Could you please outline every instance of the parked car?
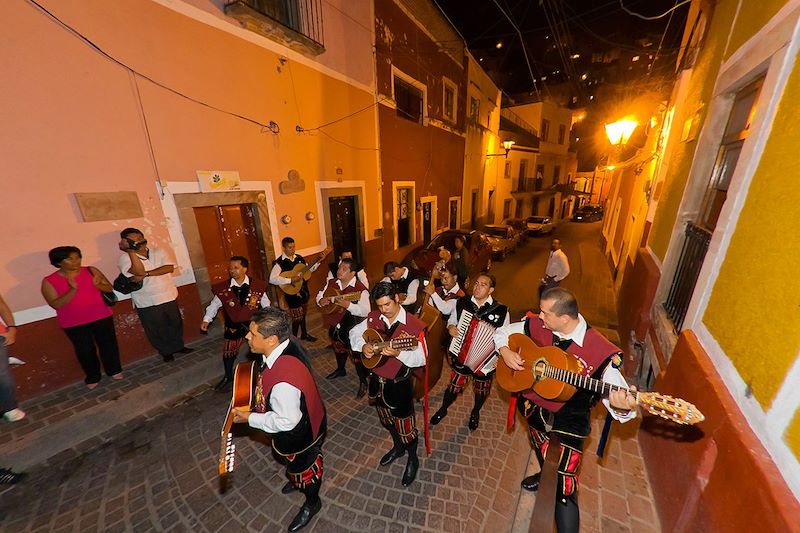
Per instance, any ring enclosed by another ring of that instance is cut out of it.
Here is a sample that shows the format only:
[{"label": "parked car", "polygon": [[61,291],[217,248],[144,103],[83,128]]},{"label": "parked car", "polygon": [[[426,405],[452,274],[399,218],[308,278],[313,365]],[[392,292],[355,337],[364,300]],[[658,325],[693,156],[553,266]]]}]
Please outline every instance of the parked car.
[{"label": "parked car", "polygon": [[555,230],[555,226],[549,217],[541,216],[531,216],[526,219],[527,234],[532,235],[538,235],[551,234]]},{"label": "parked car", "polygon": [[[439,259],[439,248],[443,247],[452,253],[455,249],[454,241],[456,236],[460,236],[464,238],[469,258],[469,278],[474,279],[480,272],[491,269],[492,250],[486,236],[475,230],[447,230],[435,236],[427,245],[417,248],[407,255],[403,262],[403,264],[417,271],[425,277],[429,277],[433,267]],[[463,289],[465,280],[459,280]]]},{"label": "parked car", "polygon": [[604,212],[603,207],[598,205],[586,205],[581,207],[573,214],[572,219],[573,221],[582,222],[589,222],[602,220]]},{"label": "parked car", "polygon": [[486,236],[488,241],[491,246],[493,255],[499,257],[500,261],[504,260],[507,254],[515,251],[519,240],[517,234],[511,226],[507,225],[486,225],[481,230]]},{"label": "parked car", "polygon": [[512,227],[517,234],[519,242],[519,244],[524,244],[527,240],[527,225],[525,219],[513,218],[508,218],[501,223]]}]

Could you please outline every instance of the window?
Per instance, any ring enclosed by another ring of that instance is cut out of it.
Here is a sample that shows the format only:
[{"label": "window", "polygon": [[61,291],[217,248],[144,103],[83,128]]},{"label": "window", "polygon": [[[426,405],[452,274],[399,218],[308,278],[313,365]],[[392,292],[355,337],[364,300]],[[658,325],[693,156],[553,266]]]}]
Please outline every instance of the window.
[{"label": "window", "polygon": [[503,209],[503,219],[506,219],[510,217],[512,200],[510,199],[506,199],[504,200]]},{"label": "window", "polygon": [[407,82],[398,76],[394,76],[394,96],[396,104],[397,116],[422,124],[424,95],[422,90]]},{"label": "window", "polygon": [[535,184],[535,190],[541,190],[543,186],[543,179],[545,170],[544,165],[537,165],[536,171]]},{"label": "window", "polygon": [[413,193],[411,188],[397,188],[397,225],[398,247],[402,247],[411,244],[412,240],[411,233],[411,225]]},{"label": "window", "polygon": [[457,229],[459,226],[459,203],[460,203],[458,198],[449,198],[449,218],[448,216],[449,225],[448,223],[450,229]]},{"label": "window", "polygon": [[520,160],[518,179],[516,190],[519,191],[526,191],[527,169],[528,161],[529,160],[525,159]]},{"label": "window", "polygon": [[456,100],[457,90],[455,85],[449,79],[443,78],[443,118],[451,122],[456,122]]},{"label": "window", "polygon": [[522,218],[523,201],[519,200],[516,201],[515,212],[515,218]]},{"label": "window", "polygon": [[548,140],[550,122],[546,119],[542,119],[541,126],[541,140],[547,142]]},{"label": "window", "polygon": [[566,126],[562,124],[559,125],[558,138],[558,144],[564,144],[566,135]]},{"label": "window", "polygon": [[510,178],[511,176],[511,161],[507,160],[505,162],[504,174],[504,178]]},{"label": "window", "polygon": [[474,97],[470,97],[470,111],[469,115],[471,120],[477,124],[479,122],[480,110],[480,101]]},{"label": "window", "polygon": [[559,183],[560,175],[560,166],[556,166],[554,167],[553,176],[553,183],[554,185],[558,183]]}]

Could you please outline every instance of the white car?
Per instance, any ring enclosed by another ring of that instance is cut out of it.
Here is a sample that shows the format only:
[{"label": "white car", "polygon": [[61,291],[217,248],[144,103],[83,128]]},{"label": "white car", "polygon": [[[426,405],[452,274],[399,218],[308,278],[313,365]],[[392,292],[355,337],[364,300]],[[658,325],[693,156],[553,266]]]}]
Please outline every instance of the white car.
[{"label": "white car", "polygon": [[481,231],[485,234],[487,239],[491,246],[493,255],[499,256],[500,260],[504,260],[507,254],[515,251],[518,244],[518,236],[511,226],[505,225],[486,225]]},{"label": "white car", "polygon": [[536,234],[541,235],[550,234],[555,230],[555,226],[549,217],[539,216],[531,216],[526,219],[527,232],[529,235]]}]

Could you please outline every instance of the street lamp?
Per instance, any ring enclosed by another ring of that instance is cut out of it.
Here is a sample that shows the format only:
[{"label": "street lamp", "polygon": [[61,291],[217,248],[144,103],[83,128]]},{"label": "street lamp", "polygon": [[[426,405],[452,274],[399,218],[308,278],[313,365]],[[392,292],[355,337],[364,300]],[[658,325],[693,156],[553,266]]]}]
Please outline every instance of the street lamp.
[{"label": "street lamp", "polygon": [[[618,157],[624,147],[628,142],[632,134],[638,125],[638,123],[631,115],[612,123],[605,124],[605,130],[610,143],[615,147],[615,152]],[[609,164],[611,157],[609,156],[604,174],[598,201],[602,204],[602,194],[607,172],[616,168],[614,164]]]},{"label": "street lamp", "polygon": [[502,140],[502,145],[505,151],[504,153],[498,154],[487,154],[487,157],[502,156],[507,157],[509,152],[512,148],[512,147],[515,143],[515,141],[511,140],[504,140],[503,142]]}]

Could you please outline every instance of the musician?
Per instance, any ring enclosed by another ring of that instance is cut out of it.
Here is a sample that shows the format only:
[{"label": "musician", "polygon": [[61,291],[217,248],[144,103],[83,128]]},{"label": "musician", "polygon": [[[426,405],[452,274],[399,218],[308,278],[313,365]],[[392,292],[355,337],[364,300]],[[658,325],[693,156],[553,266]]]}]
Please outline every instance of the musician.
[{"label": "musician", "polygon": [[247,337],[251,351],[262,355],[263,367],[257,382],[255,396],[256,403],[255,412],[248,412],[246,408],[234,408],[234,422],[246,423],[251,427],[271,434],[273,450],[287,460],[286,474],[289,480],[280,491],[285,494],[298,490],[304,494],[305,502],[290,524],[288,530],[294,532],[306,526],[313,516],[318,513],[322,505],[319,495],[323,474],[323,460],[322,447],[327,427],[326,410],[309,367],[305,351],[300,343],[290,339],[289,315],[282,309],[269,307],[254,316]]},{"label": "musician", "polygon": [[[326,285],[331,280],[336,280],[338,268],[343,259],[353,259],[353,253],[349,250],[343,250],[340,255],[339,261],[330,263],[328,265],[328,272],[326,278]],[[356,275],[359,281],[368,289],[369,287],[368,277],[362,265],[360,269],[357,271]]]},{"label": "musician", "polygon": [[214,285],[212,289],[214,297],[207,307],[200,329],[205,332],[218,313],[222,308],[225,323],[223,335],[224,341],[222,354],[224,369],[224,378],[215,386],[215,390],[222,391],[233,382],[234,365],[236,358],[248,332],[249,324],[253,313],[259,309],[269,307],[270,301],[267,295],[267,282],[247,276],[249,262],[247,258],[240,256],[231,256],[229,264],[229,270],[230,280]]},{"label": "musician", "polygon": [[417,306],[418,292],[420,281],[418,275],[393,260],[384,264],[384,278],[380,281],[390,281],[395,287],[398,295],[406,295],[404,299],[400,302],[406,311],[416,314]]},{"label": "musician", "polygon": [[[523,370],[521,356],[508,347],[509,336],[514,333],[525,333],[539,346],[557,346],[579,360],[586,375],[624,387],[628,387],[619,370],[622,360],[621,351],[594,328],[588,326],[583,316],[579,314],[577,301],[572,293],[559,287],[544,290],[540,302],[540,311],[538,315],[529,312],[523,320],[498,329],[493,339],[503,360],[512,370]],[[522,394],[517,404],[513,399],[509,408],[516,407],[528,423],[530,440],[541,466],[546,452],[550,431],[558,433],[561,442],[560,459],[558,470],[558,499],[555,512],[558,533],[579,532],[579,512],[577,500],[577,472],[581,461],[584,442],[590,431],[590,412],[599,397],[595,393],[579,389],[567,402],[558,402],[547,400],[530,391]],[[636,417],[636,399],[624,390],[615,390],[603,402],[615,419],[623,423]],[[536,491],[539,485],[540,473],[522,479],[522,487],[529,491]]]},{"label": "musician", "polygon": [[440,287],[435,287],[434,284],[429,284],[424,287],[424,291],[430,296],[429,302],[442,314],[442,318],[445,324],[455,309],[456,301],[465,295],[464,291],[460,287],[455,266],[452,262],[448,262],[441,267],[439,276],[441,283]]},{"label": "musician", "polygon": [[323,315],[323,320],[329,327],[329,336],[331,340],[336,358],[337,368],[327,376],[327,380],[346,376],[345,364],[349,354],[359,377],[359,387],[356,397],[361,398],[366,393],[368,372],[361,362],[360,355],[350,350],[349,331],[367,316],[371,309],[368,290],[357,276],[360,266],[351,258],[344,258],[339,263],[336,280],[331,279],[316,295],[316,301],[318,306],[325,306],[331,304],[331,299],[324,295],[337,292],[341,294],[360,293],[360,298],[355,301],[340,300],[335,302],[337,312]]},{"label": "musician", "polygon": [[[494,276],[484,272],[478,276],[473,284],[472,296],[463,296],[456,300],[455,309],[450,315],[448,322],[448,331],[452,337],[458,337],[460,332],[457,327],[462,316],[465,311],[473,315],[473,319],[483,322],[494,328],[501,327],[510,323],[510,317],[506,306],[494,300],[492,296],[496,285],[496,280]],[[460,362],[457,356],[448,351],[451,368],[450,383],[445,391],[442,406],[431,418],[430,423],[436,426],[447,414],[448,408],[463,391],[469,381],[473,380],[474,402],[468,423],[470,431],[478,429],[480,418],[480,411],[490,393],[494,375],[493,370],[485,374],[481,371],[476,372]],[[462,346],[462,350],[469,350],[469,346]]]},{"label": "musician", "polygon": [[[280,274],[294,269],[299,264],[307,264],[305,259],[300,255],[295,253],[296,244],[293,238],[286,237],[282,239],[283,254],[275,260],[270,275],[269,282],[275,286],[288,285],[303,279],[301,291],[296,295],[284,294],[292,324],[292,334],[297,337],[298,329],[302,332],[301,340],[315,342],[316,338],[307,333],[306,321],[307,303],[309,299],[309,292],[307,281],[301,276],[296,276],[292,278],[284,278]],[[318,268],[318,264],[311,267],[310,271],[314,272]]]},{"label": "musician", "polygon": [[419,467],[417,452],[418,441],[413,394],[412,369],[424,367],[426,363],[425,324],[402,307],[395,287],[392,283],[381,281],[373,287],[371,295],[378,309],[369,313],[367,319],[353,328],[350,333],[350,340],[353,351],[363,351],[363,357],[370,358],[376,356],[371,345],[366,343],[363,336],[368,327],[377,330],[387,340],[409,335],[419,339],[419,344],[412,350],[383,349],[381,353],[388,357],[372,370],[369,385],[369,399],[376,407],[380,422],[389,431],[394,445],[380,460],[380,466],[386,466],[407,453],[408,458],[402,479],[403,486],[408,486],[414,481]]}]

